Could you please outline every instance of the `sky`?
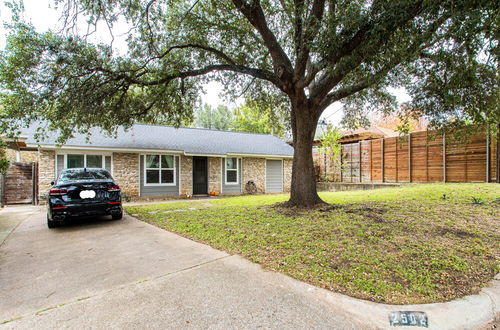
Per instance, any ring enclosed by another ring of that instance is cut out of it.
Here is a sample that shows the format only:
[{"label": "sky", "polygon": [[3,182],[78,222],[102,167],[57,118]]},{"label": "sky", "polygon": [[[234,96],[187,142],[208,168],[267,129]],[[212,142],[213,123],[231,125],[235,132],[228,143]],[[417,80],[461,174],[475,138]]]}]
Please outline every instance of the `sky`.
[{"label": "sky", "polygon": [[[60,11],[55,8],[53,0],[24,0],[25,14],[25,18],[31,22],[39,32],[46,31],[50,29],[57,31],[61,25],[59,21],[60,15]],[[205,94],[201,96],[202,102],[207,103],[215,107],[221,104],[226,105],[232,109],[242,103],[244,99],[238,99],[229,103],[220,96],[224,89],[223,85],[217,82],[213,81],[204,86]],[[326,109],[320,119],[323,119],[330,124],[338,125],[341,120],[343,115],[342,108],[342,104],[336,103]],[[126,25],[123,23],[115,25],[114,32],[114,46],[120,53],[120,50],[126,50],[125,38],[127,29]],[[4,23],[9,21],[11,15],[9,10],[4,6],[2,1],[0,5],[0,35],[0,49],[5,48],[5,42],[6,32],[4,28]],[[107,28],[103,24],[98,26],[97,32],[93,37],[93,41],[108,43],[112,40]],[[389,89],[395,95],[399,103],[407,102],[411,99],[404,89]]]}]

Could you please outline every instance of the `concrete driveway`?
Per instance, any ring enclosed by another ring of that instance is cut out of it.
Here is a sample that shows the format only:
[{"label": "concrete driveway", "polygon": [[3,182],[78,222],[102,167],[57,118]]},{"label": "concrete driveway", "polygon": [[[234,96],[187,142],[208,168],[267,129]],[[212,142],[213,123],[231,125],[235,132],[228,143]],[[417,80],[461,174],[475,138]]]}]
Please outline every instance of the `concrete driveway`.
[{"label": "concrete driveway", "polygon": [[332,305],[321,290],[276,273],[264,271],[257,265],[155,227],[126,215],[123,220],[112,221],[105,218],[82,221],[69,226],[50,230],[45,226],[45,210],[19,207],[0,211],[0,224],[15,216],[24,218],[10,234],[0,247],[0,328],[220,328],[309,328],[348,329],[361,327]]}]

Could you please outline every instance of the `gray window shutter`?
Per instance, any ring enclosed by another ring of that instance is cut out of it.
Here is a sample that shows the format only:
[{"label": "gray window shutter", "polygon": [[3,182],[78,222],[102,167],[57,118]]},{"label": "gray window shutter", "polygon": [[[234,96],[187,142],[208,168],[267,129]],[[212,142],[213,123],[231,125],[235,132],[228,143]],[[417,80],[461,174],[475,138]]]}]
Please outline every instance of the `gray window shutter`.
[{"label": "gray window shutter", "polygon": [[105,156],[105,169],[109,172],[111,173],[111,156]]},{"label": "gray window shutter", "polygon": [[64,159],[64,155],[57,155],[57,161],[56,176],[56,180],[58,177],[60,172],[65,168]]}]

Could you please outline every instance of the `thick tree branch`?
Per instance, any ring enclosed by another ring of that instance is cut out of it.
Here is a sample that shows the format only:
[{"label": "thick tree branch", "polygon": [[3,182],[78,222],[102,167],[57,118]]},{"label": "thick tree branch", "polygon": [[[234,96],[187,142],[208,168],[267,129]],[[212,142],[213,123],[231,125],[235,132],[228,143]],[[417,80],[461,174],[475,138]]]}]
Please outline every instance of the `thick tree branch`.
[{"label": "thick tree branch", "polygon": [[102,68],[98,68],[97,70],[105,73],[116,79],[122,79],[132,84],[143,86],[153,86],[167,84],[176,79],[183,78],[187,78],[201,76],[212,72],[223,71],[239,73],[249,75],[256,78],[266,80],[272,83],[278,88],[283,89],[283,83],[272,72],[264,70],[247,67],[242,65],[224,64],[218,64],[214,65],[209,65],[205,67],[171,74],[158,79],[150,80],[142,80],[137,77],[133,77],[123,73],[118,73]]},{"label": "thick tree branch", "polygon": [[235,61],[223,52],[215,48],[199,44],[186,44],[182,45],[175,45],[168,48],[162,53],[160,55],[151,57],[138,68],[128,71],[123,72],[137,72],[142,70],[146,68],[148,64],[155,60],[158,60],[164,58],[174,50],[179,49],[185,49],[189,48],[198,49],[206,51],[215,55],[220,59],[225,61],[229,64],[236,65]]},{"label": "thick tree branch", "polygon": [[293,73],[293,68],[290,60],[279,43],[276,37],[268,26],[265,16],[258,0],[253,1],[251,5],[242,0],[231,0],[236,7],[258,31],[262,38],[271,55],[273,65],[275,72],[280,79],[291,81]]},{"label": "thick tree branch", "polygon": [[302,80],[305,73],[310,52],[310,46],[312,42],[317,34],[319,26],[322,20],[324,14],[325,4],[325,0],[314,0],[308,20],[303,32],[301,35],[300,43],[297,48],[298,48],[297,59],[296,57],[295,74],[296,80]]},{"label": "thick tree branch", "polygon": [[321,103],[318,110],[320,113],[331,104],[365,89],[377,83],[382,79],[393,69],[398,65],[410,59],[414,56],[420,55],[421,58],[424,50],[432,46],[441,39],[439,38],[430,41],[428,40],[447,19],[449,15],[443,15],[429,26],[428,30],[421,33],[419,37],[411,44],[406,49],[406,56],[394,58],[388,62],[376,73],[360,80],[356,84],[343,88],[342,88],[327,95]]},{"label": "thick tree branch", "polygon": [[224,60],[225,61],[229,64],[236,65],[236,62],[222,51],[215,48],[203,45],[197,44],[187,44],[183,45],[178,45],[170,47],[160,56],[163,57],[167,55],[173,50],[178,49],[182,49],[191,48],[204,50],[215,55],[220,59]]},{"label": "thick tree branch", "polygon": [[[362,26],[350,41],[351,43],[344,44],[340,49],[336,56],[328,60],[330,66],[337,64],[334,69],[330,73],[326,73],[320,80],[314,89],[311,94],[311,98],[321,100],[348,74],[370,56],[378,53],[380,49],[398,29],[403,27],[418,15],[422,10],[422,0],[419,0],[408,6],[406,13],[389,24],[392,28],[388,29],[383,35],[379,34],[370,37],[369,31],[375,22],[371,22]],[[364,41],[369,44],[369,38],[373,38],[376,45],[370,45],[370,50],[363,49],[360,45]],[[350,54],[350,61],[343,61],[344,65],[338,65],[340,60],[348,54]]]},{"label": "thick tree branch", "polygon": [[320,115],[327,107],[333,103],[341,100],[345,98],[372,86],[384,78],[387,74],[393,67],[393,65],[388,65],[378,72],[361,80],[357,83],[350,86],[344,87],[337,90],[328,94],[320,105],[318,109],[318,115]]}]

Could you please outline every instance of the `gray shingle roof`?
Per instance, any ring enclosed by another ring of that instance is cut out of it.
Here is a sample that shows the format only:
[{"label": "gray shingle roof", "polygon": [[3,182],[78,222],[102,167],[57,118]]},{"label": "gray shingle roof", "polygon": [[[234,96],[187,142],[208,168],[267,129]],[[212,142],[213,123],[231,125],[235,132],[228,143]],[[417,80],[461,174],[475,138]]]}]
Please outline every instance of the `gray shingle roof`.
[{"label": "gray shingle roof", "polygon": [[[106,136],[97,128],[91,130],[90,142],[85,141],[86,136],[81,134],[75,134],[75,137],[67,141],[64,146],[112,148],[139,149],[147,149],[179,151],[189,154],[212,154],[216,155],[237,154],[250,154],[284,156],[293,156],[293,148],[278,138],[271,135],[246,133],[193,128],[177,128],[166,126],[137,124],[126,131],[120,128],[116,138]],[[33,136],[36,129],[36,124],[31,127],[22,131],[22,135],[27,136],[26,144],[37,144]],[[52,133],[46,140],[38,142],[41,145],[54,145],[58,134]]]}]

